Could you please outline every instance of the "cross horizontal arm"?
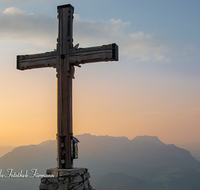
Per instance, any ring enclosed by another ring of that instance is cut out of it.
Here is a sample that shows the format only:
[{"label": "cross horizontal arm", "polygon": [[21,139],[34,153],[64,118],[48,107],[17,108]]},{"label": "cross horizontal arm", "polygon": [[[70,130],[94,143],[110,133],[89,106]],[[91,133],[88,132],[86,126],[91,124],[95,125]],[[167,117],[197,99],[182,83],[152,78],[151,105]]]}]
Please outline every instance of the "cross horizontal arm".
[{"label": "cross horizontal arm", "polygon": [[18,55],[17,58],[17,69],[22,70],[30,69],[34,68],[51,67],[55,67],[57,62],[57,51],[51,51],[53,52],[48,52],[39,54],[27,55]]},{"label": "cross horizontal arm", "polygon": [[[74,49],[70,49],[69,56],[69,62],[71,65],[75,65],[88,63],[95,62],[116,61],[118,61],[118,46],[115,44],[107,44],[109,45],[104,45],[95,47],[83,48]],[[17,69],[22,70],[37,68],[48,67],[56,67],[58,54],[57,51],[50,51],[52,52],[40,53],[42,54],[22,55],[18,55],[17,58]]]},{"label": "cross horizontal arm", "polygon": [[97,62],[114,61],[118,61],[118,46],[114,43],[115,44],[111,44],[94,47],[84,48],[74,49],[70,49],[70,64],[74,65],[79,64],[89,63],[93,62]]}]

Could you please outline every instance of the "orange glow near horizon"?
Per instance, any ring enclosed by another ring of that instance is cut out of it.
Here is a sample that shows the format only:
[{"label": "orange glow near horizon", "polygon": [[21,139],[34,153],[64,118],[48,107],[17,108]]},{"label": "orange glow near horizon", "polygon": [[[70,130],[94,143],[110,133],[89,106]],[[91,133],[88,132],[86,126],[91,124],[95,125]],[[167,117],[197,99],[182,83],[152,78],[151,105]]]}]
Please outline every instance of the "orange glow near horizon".
[{"label": "orange glow near horizon", "polygon": [[[132,79],[130,83],[126,83],[126,79],[110,78],[108,72],[103,70],[100,66],[95,65],[97,74],[91,73],[87,74],[86,70],[91,69],[84,64],[84,67],[76,71],[76,78],[73,82],[73,131],[74,135],[88,133],[95,135],[125,136],[132,140],[134,137],[143,135],[156,136],[165,143],[170,144],[176,144],[194,142],[200,142],[198,135],[200,131],[199,124],[200,124],[199,113],[200,104],[194,92],[186,92],[177,90],[175,82],[170,88],[163,87],[164,81],[163,84],[157,83],[158,87],[154,86],[149,86],[148,79],[145,85],[143,81],[136,81]],[[0,125],[1,129],[0,138],[0,145],[4,146],[8,145],[17,146],[32,144],[38,144],[46,140],[52,139],[56,139],[57,125],[57,100],[55,69],[39,69],[32,71],[25,71],[21,72],[13,70],[15,73],[16,80],[10,79],[3,87],[3,99],[0,112],[1,116]],[[103,77],[101,81],[94,75],[99,75],[98,70]],[[108,69],[112,70],[112,63]]]}]

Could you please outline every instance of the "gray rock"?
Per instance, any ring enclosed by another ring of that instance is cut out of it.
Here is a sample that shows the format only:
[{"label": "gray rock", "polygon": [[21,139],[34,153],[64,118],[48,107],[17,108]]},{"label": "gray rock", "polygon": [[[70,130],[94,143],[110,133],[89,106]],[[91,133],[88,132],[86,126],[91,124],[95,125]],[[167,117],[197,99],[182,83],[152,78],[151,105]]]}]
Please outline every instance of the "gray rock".
[{"label": "gray rock", "polygon": [[84,184],[85,188],[88,188],[89,186],[89,181],[87,180],[83,182],[85,183]]},{"label": "gray rock", "polygon": [[68,183],[64,184],[60,184],[57,190],[68,190]]},{"label": "gray rock", "polygon": [[41,190],[48,190],[49,188],[49,186],[47,184],[41,183],[39,187]]},{"label": "gray rock", "polygon": [[87,168],[80,168],[68,169],[64,169],[50,168],[52,169],[47,170],[46,174],[49,175],[54,175],[54,178],[50,177],[45,177],[41,179],[41,183],[39,187],[40,189],[41,190],[86,190],[84,189],[92,190],[88,178],[90,178],[90,174],[88,172]]},{"label": "gray rock", "polygon": [[63,170],[65,171],[60,171],[59,174],[60,177],[70,176],[71,174],[72,173],[67,170]]},{"label": "gray rock", "polygon": [[93,190],[92,186],[90,184],[88,190]]},{"label": "gray rock", "polygon": [[45,183],[47,179],[48,178],[42,178],[41,181],[41,183]]},{"label": "gray rock", "polygon": [[85,188],[83,183],[79,184],[79,185],[74,187],[73,190],[84,190]]},{"label": "gray rock", "polygon": [[58,169],[56,168],[50,168],[52,169],[48,169],[46,172],[47,175],[53,175],[54,177],[58,177],[59,173]]},{"label": "gray rock", "polygon": [[84,174],[84,180],[91,178],[90,177],[90,176],[89,172],[88,172]]},{"label": "gray rock", "polygon": [[69,178],[65,178],[64,183],[69,183]]},{"label": "gray rock", "polygon": [[58,180],[60,181],[64,181],[66,179],[63,177],[59,177]]},{"label": "gray rock", "polygon": [[50,178],[46,180],[51,184],[53,183],[54,184],[58,183],[58,178]]},{"label": "gray rock", "polygon": [[74,183],[78,183],[83,182],[83,178],[79,175],[76,176],[71,178],[71,183],[73,184]]}]

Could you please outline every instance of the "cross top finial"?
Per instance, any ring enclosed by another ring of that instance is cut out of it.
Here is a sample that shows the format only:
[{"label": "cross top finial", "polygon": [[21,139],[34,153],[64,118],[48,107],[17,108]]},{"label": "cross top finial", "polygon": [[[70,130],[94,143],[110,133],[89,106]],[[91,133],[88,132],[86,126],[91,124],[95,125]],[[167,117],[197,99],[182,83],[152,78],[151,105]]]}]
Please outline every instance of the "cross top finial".
[{"label": "cross top finial", "polygon": [[70,4],[67,4],[58,6],[57,5],[57,9],[69,7],[74,10],[74,7]]}]

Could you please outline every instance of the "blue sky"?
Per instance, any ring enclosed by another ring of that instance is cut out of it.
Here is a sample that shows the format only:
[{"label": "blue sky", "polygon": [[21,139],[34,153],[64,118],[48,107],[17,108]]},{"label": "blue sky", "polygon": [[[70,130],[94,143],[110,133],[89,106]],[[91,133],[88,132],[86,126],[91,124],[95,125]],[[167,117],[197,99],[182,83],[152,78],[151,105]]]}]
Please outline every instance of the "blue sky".
[{"label": "blue sky", "polygon": [[[56,119],[56,90],[55,69],[41,69],[22,72],[16,70],[16,55],[23,54],[41,53],[55,49],[57,34],[57,6],[70,3],[75,7],[74,32],[74,44],[79,43],[81,47],[101,45],[116,42],[119,46],[120,58],[119,62],[99,63],[87,65],[83,65],[81,69],[76,69],[74,85],[74,134],[80,134],[86,132],[99,135],[127,136],[131,139],[138,135],[152,135],[157,136],[162,140],[170,143],[199,142],[200,122],[200,66],[199,62],[200,58],[200,23],[200,14],[199,10],[200,2],[196,0],[146,0],[118,1],[76,0],[70,1],[54,0],[0,0],[0,49],[1,63],[0,67],[1,103],[2,107],[0,111],[2,119],[1,127],[6,126],[11,130],[13,129],[12,122],[8,121],[8,117],[19,117],[14,122],[23,129],[28,123],[19,123],[24,116],[38,122],[33,124],[46,130],[51,122],[50,130],[44,139],[54,138]],[[111,130],[100,129],[92,130],[93,125],[100,126],[104,125]],[[30,139],[30,143],[44,140],[39,137]],[[85,120],[91,120],[90,124],[83,124]],[[92,114],[94,119],[84,116]],[[1,135],[8,136],[8,131]],[[31,107],[33,111],[27,111]],[[47,118],[39,120],[40,117]],[[81,128],[81,121],[84,127]],[[105,104],[104,109],[101,105]]]}]

